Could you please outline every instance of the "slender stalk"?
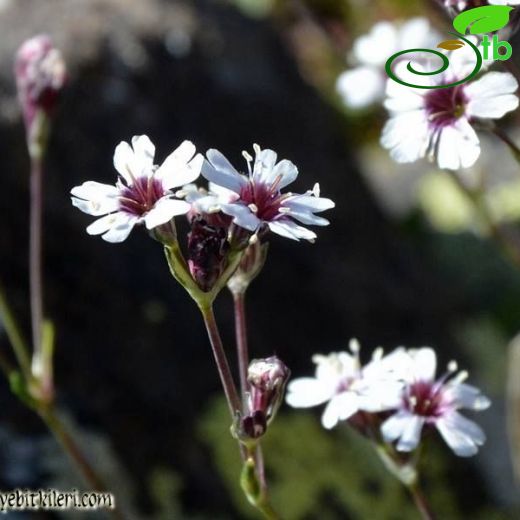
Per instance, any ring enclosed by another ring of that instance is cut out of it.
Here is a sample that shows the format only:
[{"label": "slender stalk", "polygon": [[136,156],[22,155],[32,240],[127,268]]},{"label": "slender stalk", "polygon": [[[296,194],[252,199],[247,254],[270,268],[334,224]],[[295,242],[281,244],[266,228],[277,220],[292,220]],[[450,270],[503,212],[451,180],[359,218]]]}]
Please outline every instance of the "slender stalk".
[{"label": "slender stalk", "polygon": [[204,321],[221,381],[232,418],[234,419],[237,412],[241,410],[241,404],[239,396],[236,389],[224,349],[214,314],[212,306],[200,306],[200,308]]},{"label": "slender stalk", "polygon": [[407,487],[412,497],[417,508],[420,513],[423,520],[435,520],[435,517],[424,495],[417,482],[407,486]]},{"label": "slender stalk", "polygon": [[246,393],[249,389],[249,385],[247,379],[247,374],[249,362],[246,315],[245,304],[245,292],[233,292],[235,323],[235,330],[238,364],[242,397],[245,398]]},{"label": "slender stalk", "polygon": [[[105,492],[109,491],[100,477],[95,471],[81,450],[73,437],[57,414],[54,408],[50,407],[38,409],[38,411],[41,417],[76,467],[86,483],[92,490],[100,492]],[[119,510],[113,509],[106,512],[113,518],[119,520],[123,520],[124,516]]]},{"label": "slender stalk", "polygon": [[492,132],[508,146],[512,152],[516,160],[520,162],[520,148],[502,129],[495,125],[492,126]]},{"label": "slender stalk", "polygon": [[257,472],[261,488],[265,495],[267,492],[267,483],[265,473],[265,467],[263,453],[261,445],[257,443],[255,454],[256,460],[256,464]]},{"label": "slender stalk", "polygon": [[13,313],[8,303],[2,286],[0,284],[0,316],[8,338],[10,342],[18,362],[23,373],[26,377],[30,376],[31,370],[31,362],[28,348],[16,321]]},{"label": "slender stalk", "polygon": [[[241,392],[242,399],[246,399],[246,393],[249,389],[249,384],[247,380],[247,374],[249,362],[249,354],[247,332],[247,324],[245,304],[245,290],[243,291],[232,291],[234,304],[235,324],[235,331],[237,351],[238,365],[240,378]],[[262,491],[266,492],[267,488],[267,484],[265,476],[265,467],[261,445],[258,443],[256,446],[254,455],[255,461],[255,466]]]},{"label": "slender stalk", "polygon": [[42,215],[43,193],[43,181],[42,154],[31,154],[31,178],[30,182],[31,200],[30,206],[29,255],[30,296],[31,308],[31,317],[34,353],[38,357],[41,351],[42,339],[43,313],[43,292],[42,269]]},{"label": "slender stalk", "polygon": [[464,184],[455,172],[446,170],[462,192],[467,196],[474,206],[487,227],[491,237],[503,250],[507,259],[518,269],[520,269],[520,243],[517,242],[498,225],[494,220],[484,199],[482,189],[476,190],[472,190]]}]

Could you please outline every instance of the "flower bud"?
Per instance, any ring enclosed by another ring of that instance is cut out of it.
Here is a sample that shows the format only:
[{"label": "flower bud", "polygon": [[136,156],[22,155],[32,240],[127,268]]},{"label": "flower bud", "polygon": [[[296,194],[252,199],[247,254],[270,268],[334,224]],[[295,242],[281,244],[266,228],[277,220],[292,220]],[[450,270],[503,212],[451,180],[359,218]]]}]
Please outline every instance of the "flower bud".
[{"label": "flower bud", "polygon": [[265,434],[267,427],[273,419],[283,399],[286,384],[290,376],[290,371],[286,365],[275,356],[251,361],[248,370],[248,381],[250,388],[247,398],[247,413],[241,417],[237,426],[237,435],[241,440],[258,438]]},{"label": "flower bud", "polygon": [[44,115],[49,116],[56,104],[58,96],[66,82],[66,72],[65,63],[59,50],[55,48],[48,35],[38,35],[24,42],[16,53],[15,72],[19,100],[21,105],[27,130],[31,132],[35,117],[40,110]]},{"label": "flower bud", "polygon": [[200,217],[195,217],[191,222],[191,230],[188,236],[188,267],[193,278],[199,287],[206,292],[210,291],[221,275],[225,268],[227,253],[229,246],[226,239],[226,231],[222,228],[218,228],[208,225],[206,221]]},{"label": "flower bud", "polygon": [[258,239],[249,244],[243,256],[238,268],[228,281],[228,289],[234,294],[243,294],[249,285],[260,272],[265,262],[267,255],[268,247],[267,243],[262,244]]}]

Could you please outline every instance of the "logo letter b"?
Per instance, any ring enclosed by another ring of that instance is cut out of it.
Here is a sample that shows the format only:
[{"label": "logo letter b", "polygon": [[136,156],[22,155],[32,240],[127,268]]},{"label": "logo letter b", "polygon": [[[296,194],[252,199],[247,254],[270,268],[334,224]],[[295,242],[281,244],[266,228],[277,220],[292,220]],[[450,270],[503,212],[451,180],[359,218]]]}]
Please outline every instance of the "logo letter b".
[{"label": "logo letter b", "polygon": [[[493,39],[493,59],[496,60],[505,61],[512,57],[512,47],[510,43],[506,41],[502,41],[498,40],[498,36],[494,34]],[[501,53],[499,49],[502,47],[506,49],[505,53]]]}]

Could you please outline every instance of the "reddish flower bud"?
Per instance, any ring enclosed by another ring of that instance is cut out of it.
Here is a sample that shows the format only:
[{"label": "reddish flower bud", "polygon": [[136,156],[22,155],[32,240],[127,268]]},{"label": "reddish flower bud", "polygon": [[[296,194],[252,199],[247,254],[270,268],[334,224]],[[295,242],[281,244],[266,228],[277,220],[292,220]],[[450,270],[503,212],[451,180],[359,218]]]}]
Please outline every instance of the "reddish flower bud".
[{"label": "reddish flower bud", "polygon": [[250,364],[248,370],[248,380],[250,388],[246,405],[247,413],[241,418],[237,428],[237,436],[241,439],[256,439],[265,434],[267,427],[274,417],[283,399],[286,384],[290,376],[290,371],[286,365],[275,356],[263,359],[253,360]]},{"label": "reddish flower bud", "polygon": [[194,217],[191,222],[191,231],[188,235],[188,267],[193,278],[199,287],[204,291],[210,291],[223,272],[225,268],[227,253],[229,245],[226,239],[226,232],[223,228],[219,228],[208,225],[206,221],[200,217]]},{"label": "reddish flower bud", "polygon": [[66,80],[66,70],[64,61],[59,50],[53,46],[51,39],[46,35],[38,35],[24,42],[17,52],[15,66],[15,73],[19,98],[22,108],[27,129],[30,130],[36,114],[41,110],[46,116],[51,113],[56,104],[57,98],[63,87]]}]

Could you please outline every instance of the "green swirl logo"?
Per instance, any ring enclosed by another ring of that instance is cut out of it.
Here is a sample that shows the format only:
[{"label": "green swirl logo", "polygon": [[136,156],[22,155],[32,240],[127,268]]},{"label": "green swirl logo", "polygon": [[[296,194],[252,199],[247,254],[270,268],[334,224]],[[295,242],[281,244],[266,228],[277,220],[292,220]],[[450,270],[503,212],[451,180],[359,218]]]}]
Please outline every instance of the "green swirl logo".
[{"label": "green swirl logo", "polygon": [[[474,51],[476,62],[474,68],[466,77],[448,84],[440,85],[421,85],[411,83],[400,78],[395,74],[393,66],[396,61],[406,54],[419,53],[428,53],[441,59],[441,65],[434,71],[424,71],[416,69],[410,60],[405,68],[412,74],[418,76],[435,76],[448,70],[450,64],[448,55],[436,50],[417,48],[400,51],[389,58],[385,65],[386,73],[391,79],[404,86],[421,89],[430,89],[451,88],[462,84],[470,80],[478,74],[482,67],[483,59],[489,59],[489,50],[492,46],[494,60],[504,61],[510,58],[512,54],[512,46],[507,42],[498,40],[498,36],[494,34],[492,42],[487,34],[482,38],[483,57],[478,47],[469,40],[459,35],[468,33],[474,35],[494,32],[508,25],[510,13],[514,8],[507,6],[483,6],[463,12],[454,19],[453,26],[457,33],[448,33],[454,35],[458,38],[439,43],[436,47],[451,51],[455,51],[467,45]],[[505,49],[505,53],[501,53],[499,49]]]}]

